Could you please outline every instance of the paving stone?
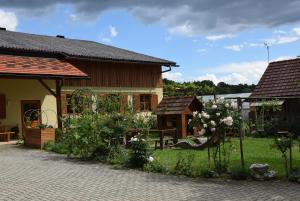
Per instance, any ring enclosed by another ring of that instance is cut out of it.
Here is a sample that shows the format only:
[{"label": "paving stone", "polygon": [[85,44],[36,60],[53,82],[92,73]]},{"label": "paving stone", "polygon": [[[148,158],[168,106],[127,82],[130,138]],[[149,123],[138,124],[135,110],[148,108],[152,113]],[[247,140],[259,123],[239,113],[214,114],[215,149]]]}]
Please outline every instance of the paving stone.
[{"label": "paving stone", "polygon": [[295,201],[300,200],[300,186],[292,183],[275,181],[271,182],[258,182],[232,181],[226,182],[201,179],[192,179],[167,175],[148,173],[132,170],[125,170],[115,169],[111,166],[93,162],[83,162],[76,159],[69,159],[62,155],[53,154],[38,150],[28,149],[14,145],[0,145],[0,200],[16,200],[61,201],[106,200],[111,201],[118,200],[131,201],[179,200],[216,201]]}]

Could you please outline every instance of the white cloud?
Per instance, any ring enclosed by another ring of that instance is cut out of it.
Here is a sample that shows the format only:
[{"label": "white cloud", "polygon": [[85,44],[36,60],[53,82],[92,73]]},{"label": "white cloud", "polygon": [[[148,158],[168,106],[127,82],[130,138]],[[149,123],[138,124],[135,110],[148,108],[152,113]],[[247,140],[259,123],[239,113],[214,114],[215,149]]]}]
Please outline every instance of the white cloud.
[{"label": "white cloud", "polygon": [[194,32],[193,28],[191,24],[188,23],[190,22],[186,22],[184,23],[179,25],[173,26],[175,27],[170,28],[170,33],[175,33],[186,36],[193,36],[195,35]]},{"label": "white cloud", "polygon": [[184,80],[183,77],[182,73],[178,72],[165,72],[167,73],[163,73],[163,78],[170,79],[168,80],[173,80],[178,82],[182,82]]},{"label": "white cloud", "polygon": [[271,38],[266,39],[266,42],[270,45],[278,45],[292,43],[297,41],[300,40],[300,27],[296,27],[291,30],[287,32],[288,31],[281,31],[283,30],[278,31],[274,31],[275,34],[276,35]]},{"label": "white cloud", "polygon": [[235,37],[235,35],[229,34],[223,34],[219,35],[214,35],[206,36],[205,38],[210,41],[215,41],[222,40],[227,38],[231,38]]},{"label": "white cloud", "polygon": [[292,59],[295,57],[287,56],[282,56],[280,57],[279,57],[272,61],[279,61]]},{"label": "white cloud", "polygon": [[232,45],[226,46],[223,48],[228,49],[234,51],[241,51],[241,49],[245,46],[242,44],[240,45]]},{"label": "white cloud", "polygon": [[113,26],[109,26],[110,36],[111,37],[113,38],[118,36],[118,32],[116,28],[116,27]]},{"label": "white cloud", "polygon": [[107,43],[111,43],[111,39],[109,38],[104,37],[100,39],[102,40],[102,41]]},{"label": "white cloud", "polygon": [[18,23],[18,20],[16,14],[12,12],[7,12],[3,10],[0,10],[0,27],[4,27],[8,30],[15,31],[17,27]]},{"label": "white cloud", "polygon": [[206,74],[202,75],[196,77],[195,80],[203,80],[207,79],[211,80],[216,84],[220,82],[224,82],[232,84],[238,84],[243,83],[252,84],[256,84],[259,80],[265,70],[267,66],[267,62],[265,61],[251,61],[253,62],[248,62],[232,63],[219,66],[211,68],[206,68],[208,69]]}]

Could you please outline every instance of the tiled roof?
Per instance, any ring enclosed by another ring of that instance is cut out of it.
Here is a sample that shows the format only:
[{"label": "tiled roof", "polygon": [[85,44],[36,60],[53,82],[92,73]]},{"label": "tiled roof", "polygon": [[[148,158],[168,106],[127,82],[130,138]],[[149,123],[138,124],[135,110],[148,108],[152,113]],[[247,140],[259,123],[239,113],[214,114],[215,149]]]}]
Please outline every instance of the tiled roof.
[{"label": "tiled roof", "polygon": [[158,106],[157,109],[156,113],[159,115],[176,114],[180,114],[184,112],[187,108],[191,106],[194,108],[198,111],[202,110],[202,104],[196,97],[192,96],[186,96],[182,97],[164,97],[163,99]]},{"label": "tiled roof", "polygon": [[289,97],[300,96],[300,57],[295,59],[275,62],[271,62],[264,73],[255,89],[252,93],[250,97],[253,98],[257,98],[280,97]]},{"label": "tiled roof", "polygon": [[0,57],[0,75],[4,75],[11,76],[9,75],[28,76],[36,76],[59,77],[72,77],[77,78],[87,77],[87,75],[81,71],[71,64],[66,61],[55,58],[34,57],[9,55],[2,54]]},{"label": "tiled roof", "polygon": [[135,62],[156,63],[161,65],[172,66],[176,64],[175,62],[162,59],[138,53],[115,47],[106,45],[92,41],[71,39],[40,35],[0,30],[0,48],[8,49],[21,50],[42,52],[49,53],[58,53],[70,56],[88,58],[92,58],[104,60],[124,61],[129,62]]}]

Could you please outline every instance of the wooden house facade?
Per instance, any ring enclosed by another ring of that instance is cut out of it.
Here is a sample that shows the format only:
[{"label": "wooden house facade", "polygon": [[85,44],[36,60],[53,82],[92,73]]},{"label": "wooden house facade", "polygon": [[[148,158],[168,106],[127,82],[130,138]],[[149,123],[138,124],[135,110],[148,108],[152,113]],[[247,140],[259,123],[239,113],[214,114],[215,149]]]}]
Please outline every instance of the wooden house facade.
[{"label": "wooden house facade", "polygon": [[24,113],[29,110],[39,110],[41,114],[36,120],[44,124],[49,124],[54,127],[60,126],[60,121],[61,117],[68,114],[69,97],[76,89],[89,88],[99,95],[117,94],[120,95],[121,104],[132,103],[137,112],[144,112],[155,111],[158,104],[163,98],[163,88],[162,75],[164,66],[170,69],[177,64],[174,62],[94,42],[85,40],[69,39],[62,36],[47,36],[8,31],[1,27],[0,32],[0,126],[5,125],[18,126],[22,131],[25,126]]}]

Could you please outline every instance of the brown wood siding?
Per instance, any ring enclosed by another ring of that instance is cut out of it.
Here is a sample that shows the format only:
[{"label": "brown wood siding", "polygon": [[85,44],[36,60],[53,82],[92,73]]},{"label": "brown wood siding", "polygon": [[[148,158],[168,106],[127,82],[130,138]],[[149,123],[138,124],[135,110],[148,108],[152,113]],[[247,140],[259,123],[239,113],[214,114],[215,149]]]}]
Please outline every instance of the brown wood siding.
[{"label": "brown wood siding", "polygon": [[123,112],[125,111],[126,107],[128,104],[128,94],[124,93],[125,94],[121,94],[120,97],[120,111]]},{"label": "brown wood siding", "polygon": [[67,98],[67,94],[63,93],[61,93],[61,97],[62,111],[62,115],[65,116],[68,114],[67,108],[68,102]]},{"label": "brown wood siding", "polygon": [[151,111],[155,112],[157,108],[158,104],[158,96],[156,94],[152,94],[151,97]]},{"label": "brown wood siding", "polygon": [[77,61],[72,60],[71,63],[78,68],[87,74],[91,78],[87,80],[65,80],[65,86],[96,87],[140,87],[151,88],[162,87],[163,84],[162,79],[161,66],[157,65],[149,64],[137,64],[106,62],[91,61],[75,60]]},{"label": "brown wood siding", "polygon": [[135,112],[140,112],[140,94],[133,94],[133,107]]},{"label": "brown wood siding", "polygon": [[6,99],[4,94],[0,94],[0,119],[5,119],[6,117]]}]

